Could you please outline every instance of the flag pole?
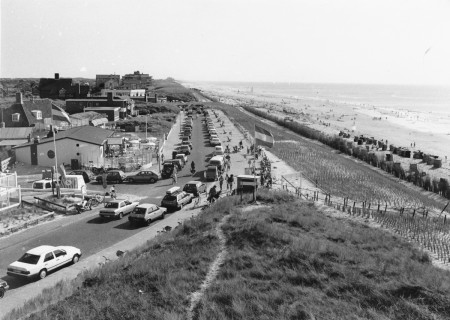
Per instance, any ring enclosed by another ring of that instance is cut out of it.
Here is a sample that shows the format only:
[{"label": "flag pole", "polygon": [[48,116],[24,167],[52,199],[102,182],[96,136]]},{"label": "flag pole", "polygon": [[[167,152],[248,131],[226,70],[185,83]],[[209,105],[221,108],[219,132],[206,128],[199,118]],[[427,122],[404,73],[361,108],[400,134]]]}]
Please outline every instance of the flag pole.
[{"label": "flag pole", "polygon": [[256,124],[254,124],[254,141],[253,148],[254,146],[253,151],[253,176],[255,176],[256,157]]}]

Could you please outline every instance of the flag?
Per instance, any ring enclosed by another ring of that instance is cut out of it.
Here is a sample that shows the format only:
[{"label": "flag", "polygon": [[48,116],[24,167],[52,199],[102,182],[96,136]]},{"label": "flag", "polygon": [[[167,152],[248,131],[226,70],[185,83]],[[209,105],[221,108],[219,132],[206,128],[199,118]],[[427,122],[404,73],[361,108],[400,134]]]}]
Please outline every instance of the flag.
[{"label": "flag", "polygon": [[274,144],[274,138],[271,132],[260,127],[256,125],[255,126],[255,137],[256,143],[259,145],[263,145],[272,148]]}]

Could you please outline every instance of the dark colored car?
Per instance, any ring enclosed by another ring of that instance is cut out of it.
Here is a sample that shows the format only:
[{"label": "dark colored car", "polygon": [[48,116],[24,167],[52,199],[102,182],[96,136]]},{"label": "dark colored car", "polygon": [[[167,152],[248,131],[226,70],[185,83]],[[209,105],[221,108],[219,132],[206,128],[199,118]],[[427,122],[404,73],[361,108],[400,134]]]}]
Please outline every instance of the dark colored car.
[{"label": "dark colored car", "polygon": [[203,183],[199,181],[189,181],[188,184],[187,182],[183,188],[183,191],[194,195],[194,197],[198,197],[200,193],[205,193],[206,191],[206,184]]},{"label": "dark colored car", "polygon": [[158,173],[154,171],[148,170],[144,170],[146,171],[141,171],[134,175],[131,175],[126,178],[126,181],[132,183],[137,182],[141,182],[154,183],[161,179],[161,174]]},{"label": "dark colored car", "polygon": [[181,171],[184,166],[183,162],[179,159],[168,159],[170,160],[165,160],[163,164],[170,163],[171,163],[177,166],[177,170],[180,171]]},{"label": "dark colored car", "polygon": [[175,164],[171,162],[165,162],[163,165],[162,171],[161,174],[162,178],[170,178],[172,175],[174,168]]},{"label": "dark colored car", "polygon": [[91,171],[89,170],[74,170],[67,174],[69,175],[82,175],[85,182],[85,183],[89,183],[91,181],[95,180],[96,178],[95,174]]},{"label": "dark colored car", "polygon": [[[111,170],[106,173],[106,182],[109,183],[122,183],[126,178],[126,176],[124,172],[120,170]],[[99,183],[103,183],[103,176],[102,174],[96,177],[96,181]]]}]

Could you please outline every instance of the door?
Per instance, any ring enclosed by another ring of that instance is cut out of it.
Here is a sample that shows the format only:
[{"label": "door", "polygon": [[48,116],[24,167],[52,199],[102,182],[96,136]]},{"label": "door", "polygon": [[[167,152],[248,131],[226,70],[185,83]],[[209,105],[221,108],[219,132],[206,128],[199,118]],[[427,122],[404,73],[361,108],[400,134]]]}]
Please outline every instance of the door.
[{"label": "door", "polygon": [[37,144],[33,144],[30,146],[31,158],[31,164],[34,165],[38,165],[38,159],[37,148]]},{"label": "door", "polygon": [[79,163],[78,159],[71,159],[71,168],[72,170],[76,170],[79,169]]},{"label": "door", "polygon": [[50,252],[46,254],[44,260],[44,265],[48,271],[49,271],[55,268],[57,263],[55,258],[53,254],[53,252]]}]

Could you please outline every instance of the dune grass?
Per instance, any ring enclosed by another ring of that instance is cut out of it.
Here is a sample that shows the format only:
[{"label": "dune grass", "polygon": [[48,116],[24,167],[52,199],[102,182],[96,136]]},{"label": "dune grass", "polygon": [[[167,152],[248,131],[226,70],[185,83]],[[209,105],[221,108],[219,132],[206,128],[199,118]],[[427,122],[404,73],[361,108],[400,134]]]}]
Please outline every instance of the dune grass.
[{"label": "dune grass", "polygon": [[[227,240],[226,245],[228,253],[216,279],[208,289],[195,310],[194,319],[402,319],[449,319],[450,313],[447,297],[450,293],[450,273],[433,267],[428,256],[405,241],[388,233],[349,221],[331,218],[318,211],[311,203],[301,202],[288,193],[262,190],[257,195],[259,205],[248,207],[239,204],[239,197],[225,198],[197,217],[188,221],[171,232],[162,234],[138,250],[131,252],[121,259],[91,272],[87,272],[71,283],[72,294],[65,284],[48,291],[5,319],[16,319],[45,306],[42,310],[30,315],[27,319],[185,319],[191,293],[197,290],[204,279],[210,264],[218,254],[218,240],[213,230],[224,215],[231,215],[222,228]],[[64,300],[58,302],[58,293]]]},{"label": "dune grass", "polygon": [[330,218],[317,211],[310,203],[281,202],[274,207],[261,207],[232,217],[224,227],[229,255],[221,269],[215,282],[209,289],[197,310],[199,319],[400,319],[449,319],[450,311],[446,298],[450,292],[450,273],[439,270],[431,266],[428,256],[404,241],[385,232],[354,223]]}]

